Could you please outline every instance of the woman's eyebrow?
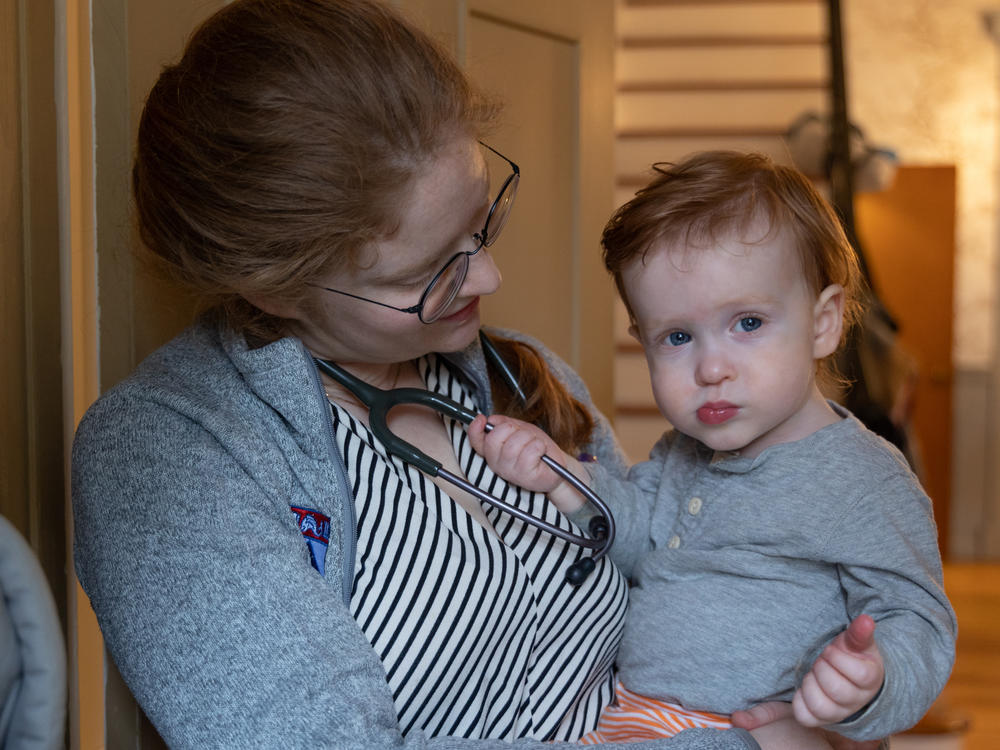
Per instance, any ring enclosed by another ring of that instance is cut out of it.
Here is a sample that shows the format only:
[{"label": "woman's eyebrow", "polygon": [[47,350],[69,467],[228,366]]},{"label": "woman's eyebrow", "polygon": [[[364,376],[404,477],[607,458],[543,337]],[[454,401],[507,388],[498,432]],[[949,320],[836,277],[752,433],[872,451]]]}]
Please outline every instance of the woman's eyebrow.
[{"label": "woman's eyebrow", "polygon": [[392,268],[380,262],[377,256],[375,262],[367,269],[363,269],[364,273],[368,274],[366,279],[367,283],[394,283],[419,280],[440,269],[456,252],[454,248],[463,234],[451,241],[449,245],[443,248],[431,256],[420,259],[409,257],[399,266]]}]

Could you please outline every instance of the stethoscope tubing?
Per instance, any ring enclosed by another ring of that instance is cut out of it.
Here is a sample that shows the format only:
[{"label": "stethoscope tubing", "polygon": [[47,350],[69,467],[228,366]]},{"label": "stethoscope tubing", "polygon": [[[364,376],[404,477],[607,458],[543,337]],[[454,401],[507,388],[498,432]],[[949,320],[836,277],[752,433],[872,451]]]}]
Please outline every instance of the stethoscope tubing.
[{"label": "stethoscope tubing", "polygon": [[[606,520],[608,532],[606,537],[589,538],[558,527],[523,510],[483,491],[463,478],[440,467],[436,475],[472,494],[479,499],[500,508],[508,514],[564,540],[584,548],[597,550],[592,558],[595,562],[607,552],[614,537],[614,520],[603,501],[572,473],[546,454],[540,459],[560,476],[600,509]],[[490,431],[493,427],[488,424],[486,430]]]},{"label": "stethoscope tubing", "polygon": [[[332,362],[315,358],[315,363],[320,370],[350,390],[369,410],[369,428],[385,447],[389,454],[394,455],[433,477],[439,477],[520,520],[575,545],[596,551],[591,557],[578,560],[567,574],[567,579],[576,584],[582,581],[611,547],[615,536],[615,525],[613,517],[605,502],[575,475],[548,455],[543,455],[541,460],[597,508],[603,518],[595,517],[600,522],[600,527],[593,538],[580,535],[554,525],[482,490],[461,477],[443,468],[440,463],[390,431],[387,422],[389,409],[402,404],[413,404],[427,407],[467,424],[471,423],[478,414],[451,399],[424,389],[412,388],[396,388],[384,390],[368,384]],[[492,430],[492,425],[487,424],[486,431]]]}]

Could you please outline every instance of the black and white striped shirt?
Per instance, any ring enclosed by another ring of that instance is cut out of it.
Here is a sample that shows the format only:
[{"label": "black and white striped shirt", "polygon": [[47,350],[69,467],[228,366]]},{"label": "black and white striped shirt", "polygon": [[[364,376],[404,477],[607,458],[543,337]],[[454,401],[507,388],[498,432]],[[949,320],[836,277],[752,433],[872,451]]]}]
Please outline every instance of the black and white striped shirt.
[{"label": "black and white striped shirt", "polygon": [[[612,700],[614,689],[612,665],[622,633],[627,597],[625,580],[606,558],[578,589],[563,581],[567,566],[587,552],[484,504],[484,510],[496,533],[486,530],[427,476],[387,453],[366,427],[334,403],[333,418],[337,443],[345,459],[355,498],[358,541],[355,579],[351,602],[352,613],[382,661],[404,733],[422,728],[428,735],[477,738],[574,740],[595,727],[601,709]],[[462,423],[444,419],[460,467],[472,483],[560,527],[574,528],[543,496],[514,488],[498,477],[471,448]],[[475,410],[476,405],[442,359],[432,354],[417,363],[428,390],[441,393]]]}]

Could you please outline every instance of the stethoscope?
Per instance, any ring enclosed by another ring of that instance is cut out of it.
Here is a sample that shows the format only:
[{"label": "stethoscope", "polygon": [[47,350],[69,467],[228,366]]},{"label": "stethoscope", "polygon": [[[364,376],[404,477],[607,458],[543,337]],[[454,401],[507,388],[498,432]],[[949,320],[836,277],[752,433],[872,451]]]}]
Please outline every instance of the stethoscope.
[{"label": "stethoscope", "polygon": [[[444,469],[441,464],[393,433],[387,426],[387,415],[392,407],[403,404],[422,405],[469,425],[476,416],[475,412],[448,398],[425,389],[405,388],[380,389],[361,380],[332,362],[315,358],[317,367],[347,389],[369,409],[369,429],[382,443],[389,454],[394,455],[432,477],[439,477],[526,523],[580,547],[596,550],[592,556],[580,558],[567,569],[566,579],[573,587],[581,584],[594,569],[597,562],[609,551],[615,536],[615,524],[612,514],[603,500],[573,474],[546,454],[541,460],[579,492],[602,513],[590,520],[591,538],[575,534],[554,525],[483,491],[463,478]],[[488,362],[494,366],[511,389],[523,402],[526,398],[516,378],[487,335],[480,331],[480,339]],[[487,424],[486,431],[493,429]]]}]

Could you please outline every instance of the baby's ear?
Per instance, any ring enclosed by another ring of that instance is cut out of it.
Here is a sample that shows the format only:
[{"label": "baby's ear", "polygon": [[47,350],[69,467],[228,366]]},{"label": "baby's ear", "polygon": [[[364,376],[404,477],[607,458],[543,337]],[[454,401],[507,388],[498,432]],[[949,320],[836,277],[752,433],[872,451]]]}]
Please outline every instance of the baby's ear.
[{"label": "baby's ear", "polygon": [[843,321],[845,301],[845,295],[843,287],[838,284],[831,284],[821,291],[814,307],[814,359],[822,359],[834,353],[839,348],[843,327]]}]

